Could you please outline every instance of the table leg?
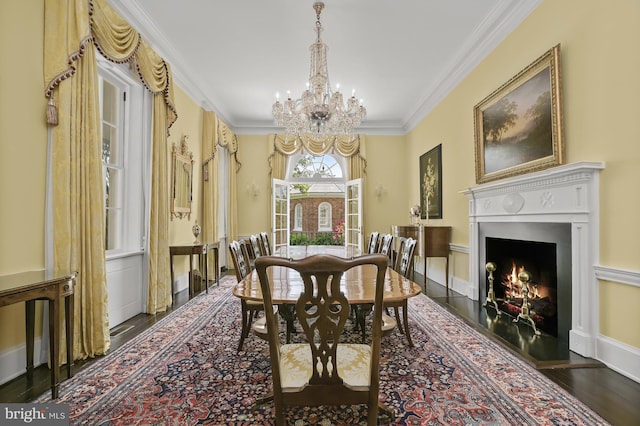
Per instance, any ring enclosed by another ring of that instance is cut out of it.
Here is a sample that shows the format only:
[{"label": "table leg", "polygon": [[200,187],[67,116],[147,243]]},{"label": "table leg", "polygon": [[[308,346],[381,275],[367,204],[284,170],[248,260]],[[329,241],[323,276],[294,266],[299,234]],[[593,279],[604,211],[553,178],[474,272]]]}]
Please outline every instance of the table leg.
[{"label": "table leg", "polygon": [[189,262],[190,266],[189,275],[190,278],[189,283],[189,298],[193,298],[195,291],[195,277],[193,273],[193,255],[189,255]]},{"label": "table leg", "polygon": [[49,330],[50,352],[51,376],[51,381],[52,399],[57,399],[59,391],[59,340],[60,336],[59,321],[59,298],[57,297],[49,301]]},{"label": "table leg", "polygon": [[204,273],[205,287],[206,292],[208,295],[208,249],[205,249],[203,252],[204,265],[203,266]]},{"label": "table leg", "polygon": [[217,284],[219,287],[219,270],[220,272],[219,263],[219,252],[217,247],[216,247],[212,250],[214,250],[214,259],[215,273],[214,271],[216,285]]},{"label": "table leg", "polygon": [[447,293],[449,289],[449,259],[448,254],[445,261],[445,269],[446,289]]},{"label": "table leg", "polygon": [[65,298],[65,318],[66,340],[67,362],[67,378],[72,377],[72,373],[71,368],[73,364],[74,360],[73,351],[74,327],[73,321],[74,299],[74,295],[72,294]]},{"label": "table leg", "polygon": [[25,302],[25,312],[26,334],[26,341],[27,361],[26,370],[28,383],[33,379],[34,361],[34,338],[35,316],[35,300],[29,300]]},{"label": "table leg", "polygon": [[423,276],[425,285],[426,287],[427,281],[427,274],[426,276],[427,268],[427,259],[426,255],[423,259],[424,267],[424,274]]},{"label": "table leg", "polygon": [[172,297],[175,292],[174,289],[174,269],[173,256],[174,255],[170,254],[170,267],[171,279]]}]

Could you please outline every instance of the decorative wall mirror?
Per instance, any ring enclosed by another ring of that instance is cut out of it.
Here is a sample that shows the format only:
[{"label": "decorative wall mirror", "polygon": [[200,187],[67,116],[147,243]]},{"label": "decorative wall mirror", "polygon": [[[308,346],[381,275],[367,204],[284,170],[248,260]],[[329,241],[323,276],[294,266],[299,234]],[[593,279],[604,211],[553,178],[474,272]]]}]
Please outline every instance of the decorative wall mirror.
[{"label": "decorative wall mirror", "polygon": [[186,140],[188,136],[182,135],[179,146],[174,143],[172,147],[172,181],[171,204],[171,220],[175,217],[180,218],[190,218],[191,211],[193,180],[193,155],[189,150]]}]

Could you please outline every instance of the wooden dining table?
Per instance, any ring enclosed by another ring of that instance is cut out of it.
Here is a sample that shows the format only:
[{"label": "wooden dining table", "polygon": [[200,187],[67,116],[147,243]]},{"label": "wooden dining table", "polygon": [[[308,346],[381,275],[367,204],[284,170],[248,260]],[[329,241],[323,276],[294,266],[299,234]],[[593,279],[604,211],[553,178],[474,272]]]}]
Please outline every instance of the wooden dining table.
[{"label": "wooden dining table", "polygon": [[[343,274],[340,287],[350,304],[372,304],[374,300],[374,290],[376,278],[376,267],[372,265],[361,265],[350,269]],[[271,284],[272,299],[274,304],[295,304],[303,289],[303,283],[299,273],[290,268],[274,266],[267,270]],[[385,277],[384,290],[384,301],[401,301],[417,295],[421,292],[420,286],[409,279],[404,277],[391,268],[387,268]],[[356,249],[342,246],[287,246],[274,251],[274,255],[283,256],[294,259],[300,259],[317,254],[330,254],[346,258],[350,258],[361,254]],[[241,281],[234,286],[233,293],[236,297],[247,300],[263,301],[259,278],[255,270]]]}]

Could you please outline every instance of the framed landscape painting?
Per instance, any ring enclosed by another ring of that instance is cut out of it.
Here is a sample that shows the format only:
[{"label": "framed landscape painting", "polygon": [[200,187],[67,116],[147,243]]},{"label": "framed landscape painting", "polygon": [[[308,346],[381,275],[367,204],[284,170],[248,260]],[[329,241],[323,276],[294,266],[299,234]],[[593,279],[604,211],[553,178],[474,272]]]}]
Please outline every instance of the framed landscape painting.
[{"label": "framed landscape painting", "polygon": [[421,219],[442,219],[442,164],[441,151],[442,145],[440,144],[424,154],[420,158],[419,169],[420,173],[421,215]]},{"label": "framed landscape painting", "polygon": [[556,45],[474,107],[476,170],[476,183],[484,183],[494,180],[535,171],[562,164],[564,160],[564,153],[562,119],[561,84],[559,64],[560,60],[560,45]]}]

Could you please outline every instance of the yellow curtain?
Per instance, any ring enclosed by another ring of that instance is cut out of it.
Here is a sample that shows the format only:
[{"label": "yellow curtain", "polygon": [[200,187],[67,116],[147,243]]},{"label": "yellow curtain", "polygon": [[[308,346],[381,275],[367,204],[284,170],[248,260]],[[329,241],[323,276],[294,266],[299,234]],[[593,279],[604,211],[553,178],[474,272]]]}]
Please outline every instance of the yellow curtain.
[{"label": "yellow curtain", "polygon": [[[45,4],[45,80],[47,95],[52,96],[55,87],[58,106],[58,125],[52,128],[52,162],[51,177],[54,183],[52,198],[53,224],[53,273],[60,274],[79,271],[74,306],[74,359],[90,357],[105,353],[109,348],[108,315],[104,242],[105,232],[104,180],[102,174],[102,148],[99,111],[97,64],[89,30],[89,10],[87,2],[47,0]],[[62,341],[59,354],[50,354],[65,362],[66,357],[66,345]],[[62,340],[66,334],[60,333]]]},{"label": "yellow curtain", "polygon": [[[203,164],[203,205],[202,209],[203,217],[201,221],[202,231],[202,241],[207,242],[214,242],[219,240],[217,229],[218,225],[218,170],[217,141],[217,119],[215,113],[210,111],[204,111],[203,120],[203,138],[202,142]],[[209,271],[213,270],[214,259],[208,255]]]},{"label": "yellow curtain", "polygon": [[348,179],[354,179],[364,177],[366,170],[366,160],[364,154],[364,136],[358,135],[352,138],[339,136],[334,136],[321,139],[316,139],[309,137],[291,137],[275,134],[273,137],[273,143],[269,144],[270,155],[269,160],[271,178],[284,179],[285,177],[288,156],[289,156],[303,149],[314,155],[322,155],[332,151],[348,159]]},{"label": "yellow curtain", "polygon": [[[53,197],[54,257],[55,273],[79,270],[79,281],[74,316],[75,339],[74,344],[74,358],[92,356],[104,353],[109,347],[108,318],[104,242],[105,213],[101,155],[102,150],[98,96],[97,64],[93,45],[108,59],[115,62],[131,61],[145,86],[154,94],[152,188],[152,207],[149,256],[150,264],[148,313],[154,313],[165,310],[171,303],[171,285],[169,275],[168,225],[169,211],[167,166],[167,140],[168,130],[177,118],[174,106],[170,67],[141,40],[138,33],[103,0],[45,0],[45,55],[44,62],[45,96],[50,99],[50,108],[57,102],[57,116],[55,120],[48,116],[49,123],[58,125],[53,127],[52,178],[56,183]],[[64,360],[64,345],[61,345],[60,360]]]},{"label": "yellow curtain", "polygon": [[235,134],[225,123],[218,119],[216,119],[217,136],[219,145],[229,150],[230,155],[229,164],[229,184],[228,193],[229,197],[228,216],[229,221],[227,229],[229,241],[237,240],[238,236],[237,194],[237,174],[241,167],[241,164],[238,158],[238,140]]}]

